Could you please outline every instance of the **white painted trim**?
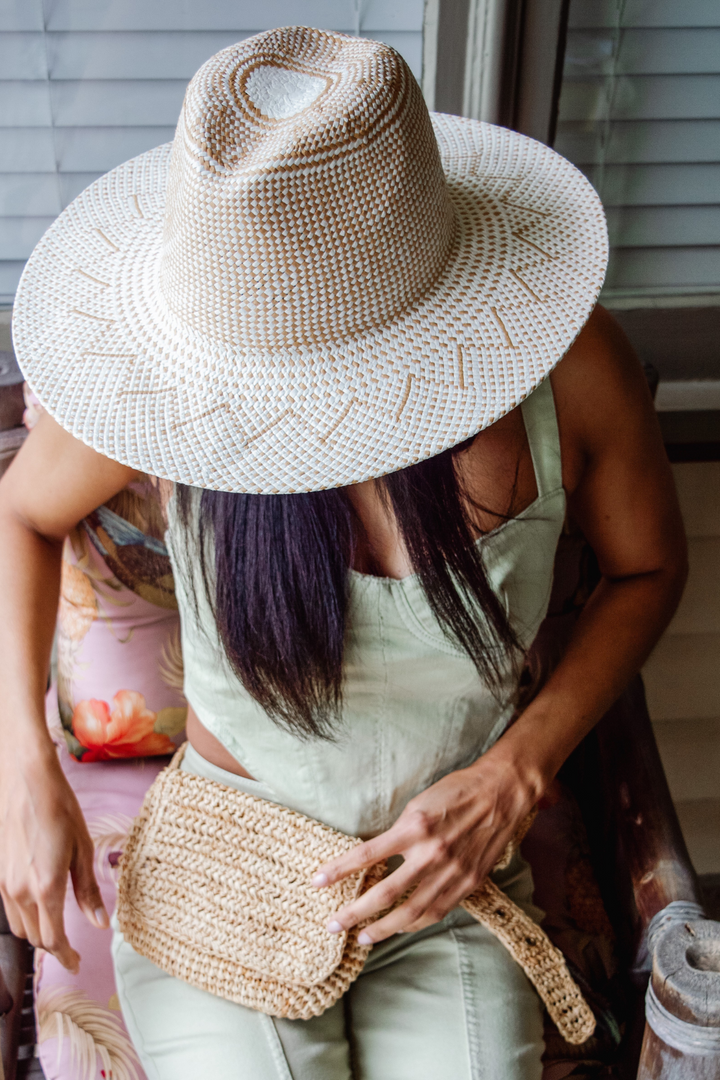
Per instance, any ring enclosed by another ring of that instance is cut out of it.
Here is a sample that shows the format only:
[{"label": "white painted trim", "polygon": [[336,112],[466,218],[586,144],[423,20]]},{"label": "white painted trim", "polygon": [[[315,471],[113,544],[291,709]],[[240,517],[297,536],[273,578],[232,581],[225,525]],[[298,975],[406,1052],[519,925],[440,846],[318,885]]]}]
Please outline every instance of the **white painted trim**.
[{"label": "white painted trim", "polygon": [[655,404],[657,412],[716,410],[720,410],[720,380],[680,380],[676,381],[660,381],[655,400]]},{"label": "white painted trim", "polygon": [[506,0],[469,0],[468,33],[464,75],[463,115],[491,123],[498,123],[500,107],[500,97],[503,55],[503,37],[505,25]]},{"label": "white painted trim", "polygon": [[431,112],[435,107],[435,94],[437,67],[438,32],[439,18],[439,6],[440,0],[425,0],[423,27],[423,52],[421,86],[426,105]]}]

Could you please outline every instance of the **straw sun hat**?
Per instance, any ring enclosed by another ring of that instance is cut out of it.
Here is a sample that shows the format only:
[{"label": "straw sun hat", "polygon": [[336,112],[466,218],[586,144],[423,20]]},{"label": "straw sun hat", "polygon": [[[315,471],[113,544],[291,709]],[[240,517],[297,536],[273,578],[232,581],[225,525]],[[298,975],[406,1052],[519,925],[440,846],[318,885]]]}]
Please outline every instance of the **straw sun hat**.
[{"label": "straw sun hat", "polygon": [[565,353],[588,317],[602,284],[608,254],[604,212],[590,184],[570,163],[548,148],[514,132],[456,116],[429,115],[416,82],[400,55],[383,44],[323,31],[293,27],[265,32],[217,53],[189,83],[174,142],[131,159],[92,184],[60,215],[38,244],[23,273],[15,304],[14,341],[23,373],[49,413],[74,436],[111,458],[161,477],[209,488],[251,492],[295,492],[341,486],[396,470],[436,454],[495,422],[533,391]]}]

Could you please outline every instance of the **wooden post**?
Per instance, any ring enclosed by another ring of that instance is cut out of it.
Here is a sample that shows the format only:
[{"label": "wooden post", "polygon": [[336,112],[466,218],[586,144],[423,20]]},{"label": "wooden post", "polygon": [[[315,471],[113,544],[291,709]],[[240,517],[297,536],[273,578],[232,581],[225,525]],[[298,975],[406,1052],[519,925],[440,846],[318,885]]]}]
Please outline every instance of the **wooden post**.
[{"label": "wooden post", "polygon": [[5,1004],[10,1005],[10,1009],[2,1018],[0,1029],[0,1060],[5,1080],[15,1080],[26,979],[31,966],[31,952],[26,941],[16,938],[10,933],[5,920],[4,912],[0,905],[0,964],[8,998]]},{"label": "wooden post", "polygon": [[671,902],[683,901],[701,904],[701,897],[663,769],[646,706],[642,680],[638,675],[597,727],[597,733],[607,800],[614,804],[616,826],[631,880],[637,913],[639,938],[655,916]]},{"label": "wooden post", "polygon": [[653,949],[653,967],[646,1008],[647,1021],[637,1080],[717,1080],[720,1075],[720,923],[709,920],[693,920],[670,924],[656,938]]}]

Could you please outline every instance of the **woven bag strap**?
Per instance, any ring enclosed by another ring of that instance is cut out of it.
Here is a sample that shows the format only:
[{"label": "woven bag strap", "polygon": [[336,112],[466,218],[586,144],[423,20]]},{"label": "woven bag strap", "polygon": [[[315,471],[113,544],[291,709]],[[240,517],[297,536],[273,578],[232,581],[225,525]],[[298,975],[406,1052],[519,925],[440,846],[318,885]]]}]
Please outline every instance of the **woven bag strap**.
[{"label": "woven bag strap", "polygon": [[482,886],[462,902],[462,906],[500,941],[523,970],[536,989],[563,1038],[570,1044],[582,1044],[593,1034],[596,1024],[595,1017],[570,973],[562,953],[553,945],[543,930],[490,880],[486,879]]},{"label": "woven bag strap", "polygon": [[510,864],[512,859],[531,827],[537,815],[537,807],[533,807],[527,816],[521,823],[516,832],[509,842],[504,852],[493,868],[495,870],[505,870]]},{"label": "woven bag strap", "polygon": [[176,751],[166,768],[167,772],[175,771],[179,770],[180,766],[185,754],[186,750],[189,745],[189,741],[185,741]]},{"label": "woven bag strap", "polygon": [[[563,955],[551,942],[543,930],[524,912],[490,879],[486,879],[482,886],[462,902],[462,906],[479,922],[498,938],[525,973],[536,989],[563,1038],[570,1044],[582,1044],[595,1030],[596,1020],[568,969]],[[535,806],[521,823],[494,869],[501,870],[507,868],[538,814]]]}]

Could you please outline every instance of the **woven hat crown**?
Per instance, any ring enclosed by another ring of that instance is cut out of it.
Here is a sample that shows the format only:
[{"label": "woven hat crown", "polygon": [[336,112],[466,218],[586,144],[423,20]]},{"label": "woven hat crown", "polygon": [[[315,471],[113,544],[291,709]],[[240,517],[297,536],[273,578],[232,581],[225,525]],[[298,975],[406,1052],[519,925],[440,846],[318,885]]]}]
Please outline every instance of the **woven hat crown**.
[{"label": "woven hat crown", "polygon": [[189,84],[172,151],[159,283],[166,304],[181,320],[205,336],[231,344],[264,349],[326,345],[385,323],[422,296],[440,273],[452,240],[453,212],[430,119],[418,87],[404,60],[391,48],[379,43],[295,26],[267,32],[218,53],[201,68]]},{"label": "woven hat crown", "polygon": [[78,438],[108,457],[185,484],[238,492],[297,492],[339,487],[388,473],[439,453],[492,424],[536,388],[571,345],[598,295],[607,261],[607,233],[601,204],[585,177],[554,151],[515,132],[461,117],[428,113],[417,85],[402,59],[384,44],[296,26],[263,33],[220,52],[202,67],[188,88],[174,141],[132,159],[94,182],[51,224],[25,267],[16,297],[12,336],[23,373],[49,413]]}]

